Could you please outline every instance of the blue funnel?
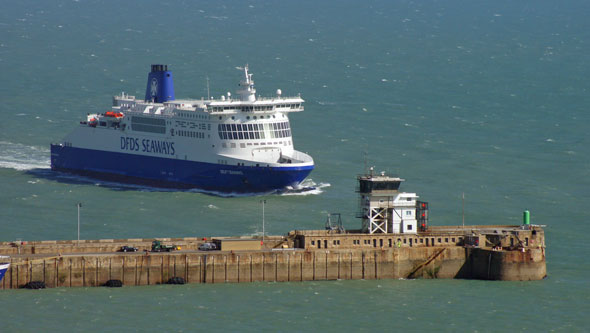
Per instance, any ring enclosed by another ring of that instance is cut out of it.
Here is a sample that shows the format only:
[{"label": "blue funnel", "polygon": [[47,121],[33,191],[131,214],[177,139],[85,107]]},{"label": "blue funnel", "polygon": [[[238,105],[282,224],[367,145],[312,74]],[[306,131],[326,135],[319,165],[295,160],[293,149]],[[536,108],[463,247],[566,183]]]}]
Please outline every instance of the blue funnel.
[{"label": "blue funnel", "polygon": [[151,65],[151,71],[148,75],[148,77],[145,100],[161,103],[175,99],[172,73],[168,70],[167,65]]}]

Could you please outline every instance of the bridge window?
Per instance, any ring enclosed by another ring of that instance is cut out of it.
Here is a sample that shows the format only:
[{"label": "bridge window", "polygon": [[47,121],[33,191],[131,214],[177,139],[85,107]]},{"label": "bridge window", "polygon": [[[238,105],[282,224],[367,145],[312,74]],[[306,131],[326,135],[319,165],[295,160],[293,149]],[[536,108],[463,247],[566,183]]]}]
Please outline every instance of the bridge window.
[{"label": "bridge window", "polygon": [[218,131],[220,139],[244,139],[249,140],[271,138],[271,139],[278,138],[285,138],[291,136],[290,126],[288,122],[282,122],[278,123],[254,124],[218,124]]}]

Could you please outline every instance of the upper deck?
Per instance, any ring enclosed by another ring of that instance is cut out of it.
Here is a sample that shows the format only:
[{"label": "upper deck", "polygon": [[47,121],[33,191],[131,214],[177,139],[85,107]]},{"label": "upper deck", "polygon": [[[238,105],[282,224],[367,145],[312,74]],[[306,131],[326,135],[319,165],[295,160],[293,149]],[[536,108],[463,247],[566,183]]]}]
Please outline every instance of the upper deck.
[{"label": "upper deck", "polygon": [[201,112],[212,115],[232,115],[244,113],[251,114],[258,114],[298,112],[305,111],[303,106],[304,100],[300,97],[278,97],[268,98],[260,97],[253,101],[246,101],[228,98],[205,100],[207,99],[188,99],[169,101],[162,103],[158,103],[136,99],[136,97],[122,93],[122,94],[113,97],[113,107],[118,110],[123,111],[139,112],[149,114],[154,114],[170,115],[174,114],[176,110],[186,111]]},{"label": "upper deck", "polygon": [[[252,74],[248,73],[247,65],[244,69],[244,76],[239,85],[240,89],[236,93],[237,97],[233,97],[229,92],[217,99],[211,97],[198,99],[174,99],[170,81],[163,84],[170,86],[170,96],[160,102],[155,94],[158,89],[159,84],[156,79],[148,88],[145,100],[139,100],[134,96],[123,94],[113,97],[113,107],[120,111],[127,111],[163,115],[176,115],[176,110],[200,112],[212,115],[234,115],[242,113],[257,114],[299,112],[304,110],[303,106],[304,100],[299,96],[283,97],[281,89],[277,89],[275,97],[261,97],[256,95]],[[169,76],[168,72],[163,73]]]}]

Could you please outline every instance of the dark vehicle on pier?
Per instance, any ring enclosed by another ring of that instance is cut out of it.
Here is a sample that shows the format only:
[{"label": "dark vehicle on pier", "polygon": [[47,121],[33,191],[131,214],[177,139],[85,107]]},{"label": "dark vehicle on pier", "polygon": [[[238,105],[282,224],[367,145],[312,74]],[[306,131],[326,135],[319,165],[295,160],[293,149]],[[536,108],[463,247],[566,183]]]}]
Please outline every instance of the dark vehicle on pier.
[{"label": "dark vehicle on pier", "polygon": [[212,242],[206,242],[208,243],[204,243],[200,245],[199,245],[198,249],[201,251],[207,251],[218,250],[217,244]]},{"label": "dark vehicle on pier", "polygon": [[119,252],[137,252],[139,248],[131,246],[124,245],[126,246],[122,246],[119,250]]}]

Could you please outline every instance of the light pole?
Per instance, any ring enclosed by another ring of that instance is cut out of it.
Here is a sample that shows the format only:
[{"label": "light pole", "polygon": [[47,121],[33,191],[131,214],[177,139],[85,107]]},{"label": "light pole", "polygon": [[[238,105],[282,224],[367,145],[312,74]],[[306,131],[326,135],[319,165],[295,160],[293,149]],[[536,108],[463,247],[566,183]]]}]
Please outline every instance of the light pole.
[{"label": "light pole", "polygon": [[77,209],[78,217],[77,222],[78,220],[77,227],[77,246],[79,246],[80,236],[80,209],[82,205],[80,202],[78,203],[77,204]]},{"label": "light pole", "polygon": [[260,201],[262,204],[262,244],[264,244],[265,230],[265,206],[266,200],[262,200]]},{"label": "light pole", "polygon": [[465,222],[465,196],[463,191],[462,196],[462,226],[464,230]]}]

